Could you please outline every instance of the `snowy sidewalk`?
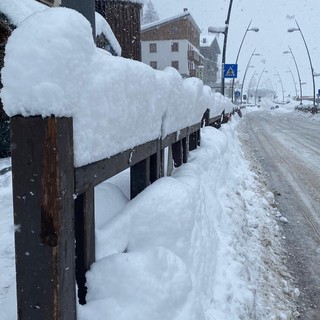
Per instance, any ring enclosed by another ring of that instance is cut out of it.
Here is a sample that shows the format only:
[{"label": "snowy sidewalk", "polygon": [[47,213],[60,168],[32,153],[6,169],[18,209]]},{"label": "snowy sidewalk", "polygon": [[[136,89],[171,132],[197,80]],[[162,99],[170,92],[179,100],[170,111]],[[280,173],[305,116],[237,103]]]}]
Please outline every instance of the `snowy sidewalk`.
[{"label": "snowy sidewalk", "polygon": [[[258,176],[250,171],[250,163],[244,160],[236,131],[237,119],[219,129],[208,128],[202,129],[202,146],[191,153],[190,162],[175,170],[172,176],[163,178],[153,184],[132,201],[128,202],[128,173],[124,172],[98,187],[96,193],[97,261],[88,274],[88,305],[78,307],[78,318],[82,320],[97,319],[179,320],[196,319],[220,320],[225,319],[289,319],[292,312],[291,303],[294,291],[290,284],[290,279],[281,262],[281,252],[278,229],[275,219],[276,210],[272,208],[273,195],[263,188]],[[0,177],[0,307],[2,320],[15,320],[14,258],[11,188],[11,171]],[[0,160],[1,168],[9,164],[9,159]]]}]

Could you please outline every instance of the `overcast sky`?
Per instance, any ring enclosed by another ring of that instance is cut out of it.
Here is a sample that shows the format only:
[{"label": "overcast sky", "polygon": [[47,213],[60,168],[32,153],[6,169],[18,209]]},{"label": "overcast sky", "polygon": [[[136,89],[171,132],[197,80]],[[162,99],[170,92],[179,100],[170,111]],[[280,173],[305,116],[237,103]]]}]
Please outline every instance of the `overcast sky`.
[{"label": "overcast sky", "polygon": [[[288,33],[287,29],[295,26],[296,18],[305,37],[310,53],[315,72],[320,72],[320,0],[234,0],[231,15],[228,37],[228,42],[226,63],[234,63],[244,34],[251,19],[253,20],[251,26],[261,28],[258,33],[248,32],[239,57],[239,78],[242,79],[245,68],[252,52],[255,48],[264,57],[254,57],[252,62],[254,66],[247,75],[247,79],[251,78],[253,71],[260,74],[264,67],[268,72],[262,78],[262,85],[271,86],[270,82],[281,92],[279,81],[275,74],[279,71],[286,93],[295,94],[293,78],[288,71],[289,67],[298,83],[297,75],[294,63],[290,55],[284,55],[283,51],[288,50],[289,44],[296,58],[301,75],[301,81],[308,83],[303,86],[303,93],[312,95],[312,80],[310,66],[306,50],[303,41],[299,32]],[[165,18],[183,11],[183,7],[188,9],[203,32],[207,32],[208,26],[223,26],[226,19],[230,0],[152,0],[160,18]],[[316,92],[320,87],[320,76],[316,81]],[[220,43],[222,48],[223,35],[220,35]]]}]

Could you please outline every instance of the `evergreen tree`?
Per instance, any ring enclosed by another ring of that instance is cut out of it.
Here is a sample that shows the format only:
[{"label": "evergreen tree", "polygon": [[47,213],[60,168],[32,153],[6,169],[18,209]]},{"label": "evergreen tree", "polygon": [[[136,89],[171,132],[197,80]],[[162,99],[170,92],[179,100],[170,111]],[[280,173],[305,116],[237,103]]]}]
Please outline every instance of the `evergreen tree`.
[{"label": "evergreen tree", "polygon": [[142,24],[145,24],[153,22],[159,20],[159,16],[157,12],[154,8],[154,6],[151,0],[147,0],[144,5],[143,14]]}]

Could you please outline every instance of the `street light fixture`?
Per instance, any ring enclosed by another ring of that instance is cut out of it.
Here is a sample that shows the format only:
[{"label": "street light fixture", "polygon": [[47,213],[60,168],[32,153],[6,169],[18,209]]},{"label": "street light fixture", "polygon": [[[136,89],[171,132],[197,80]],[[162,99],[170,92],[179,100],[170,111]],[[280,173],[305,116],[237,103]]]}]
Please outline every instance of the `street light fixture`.
[{"label": "street light fixture", "polygon": [[244,76],[242,82],[242,88],[240,97],[241,105],[243,101],[243,90],[246,77],[247,73],[249,68],[253,66],[250,66],[251,61],[253,56],[260,56],[260,54],[259,53],[255,53],[256,49],[255,48],[251,55],[248,61],[245,71]]},{"label": "street light fixture", "polygon": [[297,27],[298,28],[289,28],[287,31],[290,33],[297,31],[299,31],[303,40],[308,56],[311,70],[313,83],[313,107],[317,106],[316,105],[316,101],[315,86],[315,81],[314,76],[315,78],[314,70],[311,59],[310,53],[303,34],[299,25],[297,21],[298,20],[295,20]]},{"label": "street light fixture", "polygon": [[[250,28],[252,21],[253,20],[251,20],[243,36],[238,52],[236,58],[235,64],[237,64],[241,49],[246,36],[248,32],[248,31],[259,32],[259,28],[255,27],[252,27]],[[234,100],[234,84],[235,80],[233,77],[232,82],[232,88],[231,92],[232,96],[232,103]]]},{"label": "street light fixture", "polygon": [[284,51],[283,54],[288,54],[289,52],[292,56],[296,69],[298,77],[300,90],[300,105],[304,104],[302,102],[302,85],[299,69],[294,55],[292,51],[290,46],[288,46],[289,50],[290,51]]},{"label": "street light fixture", "polygon": [[227,38],[228,34],[229,24],[233,0],[230,0],[229,5],[229,7],[226,21],[225,22],[225,27],[221,28],[211,27],[208,28],[208,32],[211,33],[220,33],[224,34],[224,40],[222,56],[222,68],[221,73],[222,71],[221,80],[221,91],[222,95],[224,95],[225,89],[225,81],[223,71],[225,62],[226,54]]}]

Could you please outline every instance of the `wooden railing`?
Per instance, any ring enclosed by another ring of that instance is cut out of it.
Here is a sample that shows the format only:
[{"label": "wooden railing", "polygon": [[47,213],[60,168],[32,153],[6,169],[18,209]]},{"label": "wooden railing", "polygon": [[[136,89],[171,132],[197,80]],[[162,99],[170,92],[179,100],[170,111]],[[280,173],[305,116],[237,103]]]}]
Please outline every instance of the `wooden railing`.
[{"label": "wooden railing", "polygon": [[[18,319],[49,320],[76,320],[76,299],[83,305],[86,301],[86,281],[85,274],[95,260],[94,191],[94,187],[125,169],[130,168],[131,199],[135,197],[149,185],[164,175],[164,149],[169,148],[175,168],[188,161],[188,152],[197,148],[200,144],[200,127],[206,125],[221,127],[222,116],[211,118],[208,109],[200,122],[156,140],[151,141],[97,162],[74,169],[73,128],[72,118],[51,118],[14,116],[11,120],[14,221],[16,227],[15,238],[16,258]],[[78,291],[74,290],[77,282]]]}]

